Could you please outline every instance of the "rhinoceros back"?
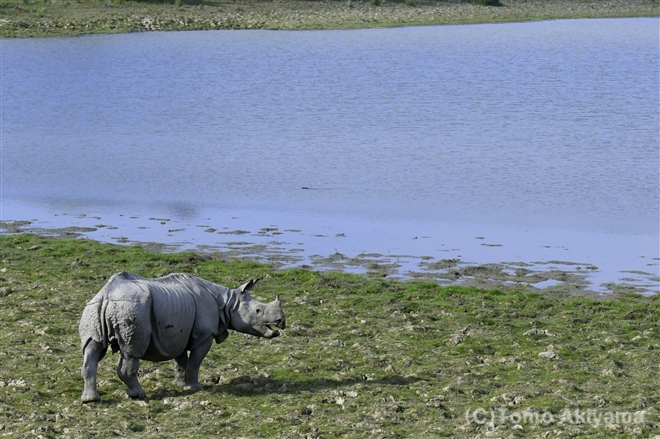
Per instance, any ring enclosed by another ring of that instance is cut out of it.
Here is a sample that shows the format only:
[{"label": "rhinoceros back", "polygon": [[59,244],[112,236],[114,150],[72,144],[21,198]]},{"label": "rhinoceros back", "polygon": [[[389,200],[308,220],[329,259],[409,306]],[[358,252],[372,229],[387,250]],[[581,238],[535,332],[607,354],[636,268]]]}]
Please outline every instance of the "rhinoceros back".
[{"label": "rhinoceros back", "polygon": [[[177,357],[185,351],[193,349],[210,337],[218,333],[220,320],[218,303],[214,297],[198,278],[183,274],[174,274],[155,279],[144,278],[127,272],[122,272],[113,276],[95,298],[90,301],[84,311],[80,326],[81,338],[93,339],[103,343],[104,347],[109,343],[117,345],[120,350],[132,356],[153,361],[161,361]],[[96,315],[99,324],[91,323]],[[90,322],[83,324],[83,320]]]}]

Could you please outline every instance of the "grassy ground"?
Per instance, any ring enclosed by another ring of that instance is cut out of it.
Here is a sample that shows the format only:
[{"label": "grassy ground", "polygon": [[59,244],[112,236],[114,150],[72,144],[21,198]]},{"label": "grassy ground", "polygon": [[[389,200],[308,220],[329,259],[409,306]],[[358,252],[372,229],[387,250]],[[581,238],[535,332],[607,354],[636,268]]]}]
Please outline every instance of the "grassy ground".
[{"label": "grassy ground", "polygon": [[[212,255],[150,253],[138,247],[115,246],[87,240],[59,240],[31,235],[0,236],[0,437],[24,438],[157,437],[161,438],[224,437],[330,438],[343,437],[510,437],[651,437],[659,431],[660,298],[629,295],[601,300],[554,295],[440,286],[431,283],[394,281],[339,273],[317,273],[299,269],[275,271],[265,265],[245,261],[215,259]],[[185,271],[234,288],[250,277],[264,277],[254,290],[255,298],[269,301],[281,294],[289,325],[280,339],[264,340],[233,333],[223,345],[213,347],[199,374],[205,391],[190,393],[173,386],[170,364],[143,362],[140,374],[148,399],[135,401],[125,398],[125,388],[114,371],[117,358],[109,353],[98,369],[102,403],[82,405],[79,400],[82,389],[80,350],[77,329],[82,308],[111,274],[125,269],[149,277]]]},{"label": "grassy ground", "polygon": [[177,8],[172,1],[162,2],[158,0],[3,0],[0,4],[0,34],[4,37],[25,37],[60,36],[102,33],[134,32],[156,30],[257,29],[326,29],[353,28],[522,21],[564,18],[591,18],[649,16],[660,16],[659,0],[501,0],[499,7],[476,5],[487,0],[451,0],[441,1],[411,0],[357,0],[307,1],[293,0],[275,1],[231,0],[219,1],[185,1]]}]

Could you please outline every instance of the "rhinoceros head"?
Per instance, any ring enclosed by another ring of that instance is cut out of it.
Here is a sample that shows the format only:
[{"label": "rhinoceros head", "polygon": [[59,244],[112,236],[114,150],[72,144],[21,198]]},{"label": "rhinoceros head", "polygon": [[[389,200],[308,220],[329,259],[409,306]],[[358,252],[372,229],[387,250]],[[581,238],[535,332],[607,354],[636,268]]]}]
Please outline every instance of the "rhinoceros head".
[{"label": "rhinoceros head", "polygon": [[268,303],[262,303],[251,297],[249,291],[258,281],[254,279],[242,285],[234,291],[237,297],[236,306],[231,310],[230,323],[229,328],[237,331],[261,337],[270,338],[279,336],[279,331],[273,329],[273,326],[281,329],[285,329],[285,317],[278,295],[275,301]]}]

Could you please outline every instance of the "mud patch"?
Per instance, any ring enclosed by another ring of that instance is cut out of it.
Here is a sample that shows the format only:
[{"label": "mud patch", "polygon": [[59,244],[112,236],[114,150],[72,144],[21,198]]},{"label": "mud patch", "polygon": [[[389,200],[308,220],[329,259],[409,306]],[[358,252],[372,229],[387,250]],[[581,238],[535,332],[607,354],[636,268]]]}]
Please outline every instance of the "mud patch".
[{"label": "mud patch", "polygon": [[438,261],[432,262],[424,262],[420,263],[420,267],[427,270],[438,270],[452,268],[457,266],[462,261],[459,259],[443,259]]},{"label": "mud patch", "polygon": [[[527,263],[523,262],[505,263],[473,264],[466,263],[458,259],[444,259],[433,262],[422,262],[418,265],[425,271],[421,272],[410,271],[405,274],[411,278],[435,281],[444,284],[453,284],[490,289],[521,289],[537,291],[554,291],[566,293],[582,293],[587,292],[590,284],[585,277],[585,273],[558,270],[543,263]],[[577,267],[579,264],[569,264]]]},{"label": "mud patch", "polygon": [[33,223],[30,221],[0,221],[0,230],[2,230],[6,233],[18,233],[22,231],[20,229]]},{"label": "mud patch", "polygon": [[33,227],[29,226],[34,223],[30,221],[0,221],[0,230],[7,234],[22,233],[30,233],[57,238],[64,238],[68,239],[80,237],[87,233],[94,232],[98,230],[96,227],[81,227],[73,226],[57,228]]},{"label": "mud patch", "polygon": [[309,256],[311,264],[320,269],[325,270],[345,271],[350,272],[366,274],[370,276],[381,277],[392,275],[398,272],[400,265],[389,258],[385,258],[378,254],[360,254],[355,257],[350,257],[337,252],[328,256],[316,255]]}]

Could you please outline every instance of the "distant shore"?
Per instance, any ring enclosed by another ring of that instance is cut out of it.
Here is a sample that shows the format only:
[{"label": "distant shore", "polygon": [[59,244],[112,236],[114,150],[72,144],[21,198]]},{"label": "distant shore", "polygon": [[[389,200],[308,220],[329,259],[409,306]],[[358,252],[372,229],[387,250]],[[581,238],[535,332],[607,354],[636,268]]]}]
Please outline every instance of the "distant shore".
[{"label": "distant shore", "polygon": [[0,6],[0,35],[4,38],[61,36],[152,31],[234,29],[302,30],[375,28],[409,26],[512,22],[585,18],[660,17],[660,3],[656,0],[500,0],[501,6],[484,6],[473,4],[467,0],[432,2],[415,0],[397,1],[386,0],[296,1],[248,1],[216,2],[184,1],[178,8],[172,2],[160,3],[117,0],[111,1],[91,0],[38,2],[34,0],[4,0]]}]

